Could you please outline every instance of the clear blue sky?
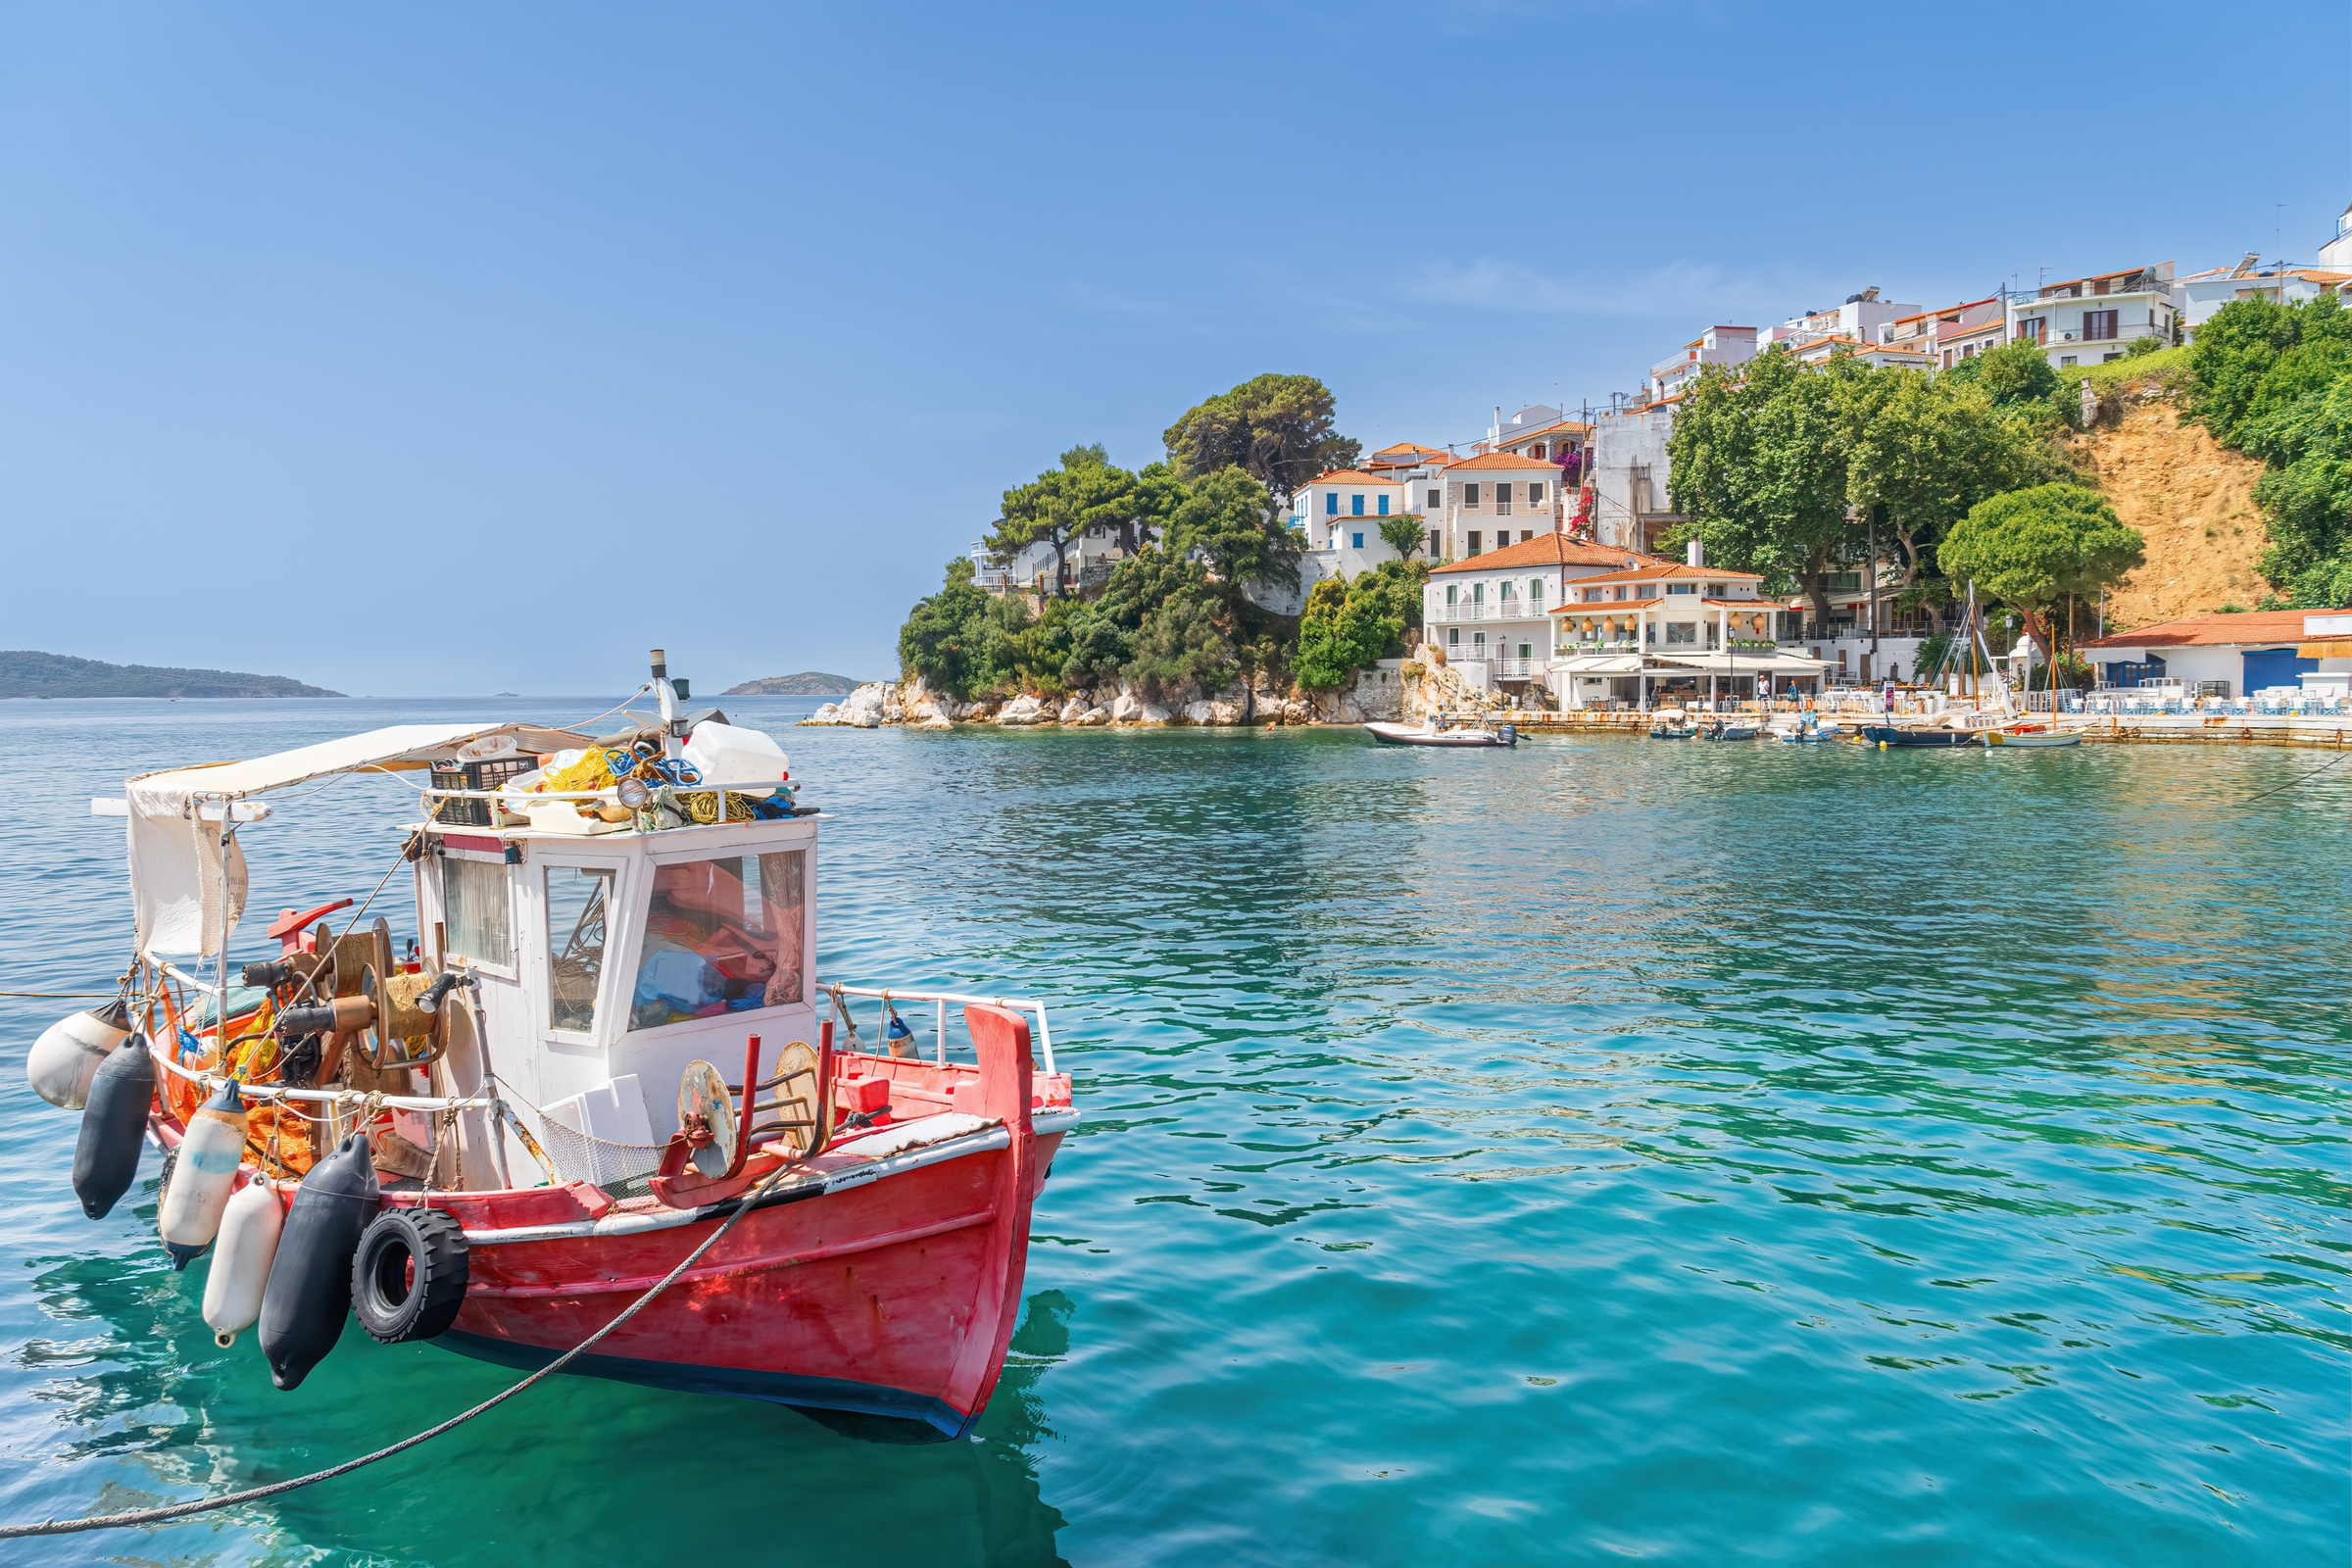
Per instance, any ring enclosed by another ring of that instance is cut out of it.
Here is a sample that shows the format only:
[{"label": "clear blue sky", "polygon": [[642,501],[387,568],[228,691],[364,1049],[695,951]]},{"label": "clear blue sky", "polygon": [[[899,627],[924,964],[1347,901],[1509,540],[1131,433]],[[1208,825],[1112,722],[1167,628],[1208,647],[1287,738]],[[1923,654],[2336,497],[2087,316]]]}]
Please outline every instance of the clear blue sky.
[{"label": "clear blue sky", "polygon": [[2352,192],[2352,19],[2336,4],[1972,8],[1626,4],[1052,6],[127,6],[78,2],[0,10],[0,491],[10,561],[4,643],[98,659],[283,672],[357,694],[620,689],[656,643],[702,688],[808,667],[867,677],[895,669],[895,626],[1019,483],[1080,440],[1140,466],[1186,406],[1266,369],[1320,375],[1366,445],[1474,439],[1493,405],[1603,398],[1707,324],[1771,321],[1865,288],[1931,305],[2024,281],[2175,259],[2185,272],[2258,250],[2309,261]]}]

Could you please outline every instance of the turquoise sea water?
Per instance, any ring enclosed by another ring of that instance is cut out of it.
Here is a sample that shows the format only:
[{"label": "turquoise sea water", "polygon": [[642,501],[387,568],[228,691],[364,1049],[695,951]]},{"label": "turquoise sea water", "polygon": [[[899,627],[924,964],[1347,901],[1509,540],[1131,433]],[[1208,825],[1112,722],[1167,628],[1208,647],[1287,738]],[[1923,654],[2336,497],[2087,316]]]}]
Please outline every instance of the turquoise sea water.
[{"label": "turquoise sea water", "polygon": [[[561,1378],[425,1448],[263,1508],[9,1550],[7,1561],[457,1563],[854,1560],[862,1563],[1787,1563],[2287,1564],[2343,1560],[2352,1395],[2346,1270],[2352,762],[2305,780],[2325,754],[2110,747],[1996,756],[1587,739],[1476,755],[1374,748],[1355,732],[918,733],[785,729],[811,702],[725,701],[781,737],[825,824],[819,937],[823,975],[1045,995],[1085,1114],[1038,1206],[1024,1321],[1005,1379],[971,1442],[910,1448],[852,1441],[784,1409]],[[426,1347],[380,1348],[356,1329],[296,1394],[273,1391],[252,1338],[220,1352],[196,1316],[204,1265],[174,1276],[154,1240],[154,1166],[107,1221],[84,1221],[68,1188],[74,1124],[24,1088],[23,1053],[66,1004],[0,1002],[0,1519],[112,1510],[302,1474],[422,1428],[506,1385],[508,1374]],[[610,700],[488,703],[8,703],[0,713],[14,808],[0,824],[0,987],[88,990],[112,978],[126,941],[120,823],[84,814],[128,772],[428,717],[581,718]],[[248,838],[256,910],[368,892],[393,851],[397,786],[362,779],[288,805]]]}]

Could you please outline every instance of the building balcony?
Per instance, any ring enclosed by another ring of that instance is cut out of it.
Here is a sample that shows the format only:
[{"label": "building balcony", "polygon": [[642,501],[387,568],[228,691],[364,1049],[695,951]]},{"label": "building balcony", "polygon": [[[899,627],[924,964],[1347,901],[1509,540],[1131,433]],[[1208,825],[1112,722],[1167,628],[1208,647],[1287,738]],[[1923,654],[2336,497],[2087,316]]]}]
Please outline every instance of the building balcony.
[{"label": "building balcony", "polygon": [[1520,620],[1544,621],[1548,617],[1543,606],[1522,599],[1491,603],[1467,602],[1425,608],[1425,620],[1434,623],[1473,621]]},{"label": "building balcony", "polygon": [[[1490,651],[1489,645],[1461,645],[1443,648],[1448,665],[1482,665],[1491,680],[1519,680],[1540,678],[1549,662],[1544,659],[1503,657],[1500,653]],[[1492,645],[1497,649],[1504,645]]]}]

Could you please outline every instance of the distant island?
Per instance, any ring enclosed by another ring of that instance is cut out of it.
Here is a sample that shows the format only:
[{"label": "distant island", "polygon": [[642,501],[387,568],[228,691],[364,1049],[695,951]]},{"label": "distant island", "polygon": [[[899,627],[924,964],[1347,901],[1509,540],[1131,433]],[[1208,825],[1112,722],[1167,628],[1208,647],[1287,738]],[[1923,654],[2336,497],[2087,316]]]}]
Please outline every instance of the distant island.
[{"label": "distant island", "polygon": [[0,699],[167,698],[181,699],[332,698],[345,695],[284,677],[210,669],[126,665],[28,650],[0,651]]},{"label": "distant island", "polygon": [[722,696],[765,695],[800,696],[829,696],[846,695],[856,690],[861,683],[852,678],[828,673],[811,671],[746,681],[723,692]]}]

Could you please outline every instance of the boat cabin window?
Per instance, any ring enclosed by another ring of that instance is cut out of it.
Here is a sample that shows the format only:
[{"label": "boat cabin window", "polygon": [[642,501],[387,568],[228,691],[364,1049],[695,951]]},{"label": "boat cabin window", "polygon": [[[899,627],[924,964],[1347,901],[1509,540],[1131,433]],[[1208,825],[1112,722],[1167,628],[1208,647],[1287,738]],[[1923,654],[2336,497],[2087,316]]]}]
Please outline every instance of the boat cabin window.
[{"label": "boat cabin window", "polygon": [[545,871],[550,952],[550,1027],[587,1032],[594,1028],[596,1000],[606,945],[607,915],[614,873],[610,869],[550,865]]},{"label": "boat cabin window", "polygon": [[642,953],[631,999],[631,1028],[649,1029],[688,1019],[805,1001],[804,956],[805,850],[702,859],[656,866]]},{"label": "boat cabin window", "polygon": [[467,859],[452,855],[442,858],[443,941],[447,954],[503,966],[513,962],[507,867],[501,862]]}]

